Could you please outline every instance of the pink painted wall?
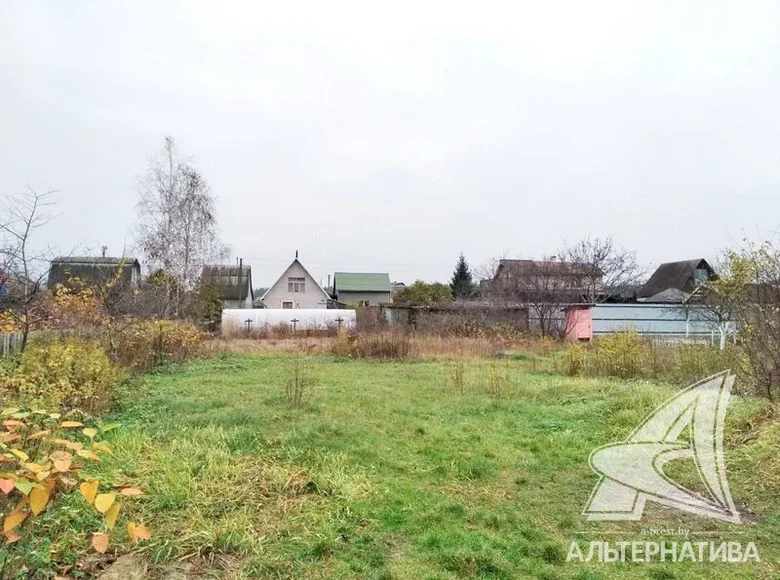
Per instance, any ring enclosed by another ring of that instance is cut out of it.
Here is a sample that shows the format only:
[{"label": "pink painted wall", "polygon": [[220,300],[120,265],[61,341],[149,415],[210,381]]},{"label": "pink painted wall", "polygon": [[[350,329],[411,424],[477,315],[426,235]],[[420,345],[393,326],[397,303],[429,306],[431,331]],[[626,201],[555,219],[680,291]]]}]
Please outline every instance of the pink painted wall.
[{"label": "pink painted wall", "polygon": [[578,307],[577,306],[567,308],[565,313],[566,327],[565,337],[567,341],[571,341],[592,340],[592,308],[589,306]]}]

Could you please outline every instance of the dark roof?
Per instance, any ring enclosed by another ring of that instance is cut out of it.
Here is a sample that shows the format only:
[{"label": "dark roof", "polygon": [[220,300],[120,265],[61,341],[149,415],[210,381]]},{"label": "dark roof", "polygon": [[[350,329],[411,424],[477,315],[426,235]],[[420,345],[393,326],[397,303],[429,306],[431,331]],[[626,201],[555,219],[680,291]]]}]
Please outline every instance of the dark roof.
[{"label": "dark roof", "polygon": [[74,286],[73,280],[77,279],[86,286],[95,286],[104,284],[110,281],[116,273],[118,268],[122,269],[123,285],[129,286],[132,280],[132,274],[134,270],[140,275],[140,262],[134,257],[72,257],[57,257],[51,261],[47,286],[52,290],[59,284],[68,287]]},{"label": "dark roof", "polygon": [[361,292],[382,292],[386,293],[391,291],[391,285],[388,273],[358,273],[336,272],[334,275],[334,292],[344,291]]},{"label": "dark roof", "polygon": [[558,260],[529,260],[503,259],[499,261],[499,271],[502,269],[507,269],[516,275],[533,275],[541,271],[551,274],[563,276],[588,275],[603,276],[603,272],[597,267],[588,265],[562,261]]},{"label": "dark roof", "polygon": [[222,300],[245,300],[248,296],[253,299],[253,292],[251,282],[251,266],[207,265],[203,267],[201,277],[202,281],[208,284],[218,292]]},{"label": "dark roof", "polygon": [[696,283],[694,277],[694,271],[700,268],[707,269],[709,279],[715,276],[714,269],[702,258],[664,263],[660,265],[645,284],[639,290],[637,295],[641,298],[649,298],[660,294],[665,291],[672,289],[691,294],[696,288]]}]

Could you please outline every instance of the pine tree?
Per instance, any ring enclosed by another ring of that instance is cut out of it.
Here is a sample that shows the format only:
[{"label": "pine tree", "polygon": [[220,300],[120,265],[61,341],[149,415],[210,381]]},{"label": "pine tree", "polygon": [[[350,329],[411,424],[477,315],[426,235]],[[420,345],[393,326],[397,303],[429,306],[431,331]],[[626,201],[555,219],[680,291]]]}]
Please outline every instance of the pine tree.
[{"label": "pine tree", "polygon": [[467,262],[463,253],[461,253],[457,262],[450,285],[453,295],[457,299],[466,299],[472,297],[474,291],[474,287],[471,273]]}]

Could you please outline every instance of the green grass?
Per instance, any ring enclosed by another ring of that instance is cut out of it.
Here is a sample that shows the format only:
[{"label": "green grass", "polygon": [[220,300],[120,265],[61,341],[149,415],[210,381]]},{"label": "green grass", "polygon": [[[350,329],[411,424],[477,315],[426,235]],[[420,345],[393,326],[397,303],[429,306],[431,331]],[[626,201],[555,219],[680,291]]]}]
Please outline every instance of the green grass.
[{"label": "green grass", "polygon": [[[617,539],[583,532],[622,530],[618,539],[639,540],[642,526],[726,531],[729,526],[648,504],[643,523],[587,523],[580,514],[598,478],[588,468],[587,457],[596,446],[625,438],[644,416],[672,393],[670,387],[644,382],[627,383],[524,373],[523,360],[477,361],[466,363],[463,393],[448,386],[451,366],[445,362],[372,362],[327,358],[308,358],[306,369],[317,385],[305,406],[291,409],[284,394],[292,359],[278,356],[232,356],[191,364],[148,375],[121,413],[110,419],[123,423],[108,439],[115,453],[93,469],[104,481],[136,484],[148,494],[126,505],[130,515],[150,526],[153,536],[143,549],[153,564],[161,566],[187,557],[210,575],[230,577],[311,578],[771,578],[778,574],[775,563],[780,552],[780,513],[777,439],[749,436],[764,405],[735,399],[730,410],[727,440],[731,490],[742,511],[751,513],[751,525],[732,528],[742,534],[728,539],[757,542],[763,561],[759,564],[581,564],[564,562],[572,539]],[[769,469],[765,478],[755,476],[758,463]],[[508,377],[498,390],[490,376]]]}]

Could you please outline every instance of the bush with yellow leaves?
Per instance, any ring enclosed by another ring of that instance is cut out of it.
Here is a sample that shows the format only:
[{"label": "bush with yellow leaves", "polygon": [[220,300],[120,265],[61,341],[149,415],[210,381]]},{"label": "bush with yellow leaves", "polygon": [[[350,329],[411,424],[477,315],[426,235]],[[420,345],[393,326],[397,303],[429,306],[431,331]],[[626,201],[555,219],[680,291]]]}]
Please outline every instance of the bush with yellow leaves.
[{"label": "bush with yellow leaves", "polygon": [[[56,494],[80,492],[86,502],[103,517],[103,526],[92,534],[91,543],[95,550],[102,553],[108,549],[110,532],[116,527],[121,508],[118,497],[144,495],[139,488],[127,487],[111,490],[101,490],[101,482],[96,479],[84,479],[79,483],[83,469],[89,461],[100,461],[100,454],[112,453],[110,448],[99,439],[102,434],[119,426],[114,423],[86,428],[80,421],[60,420],[60,414],[41,410],[28,411],[17,408],[6,408],[0,414],[3,427],[0,432],[0,503],[3,524],[2,533],[8,545],[18,541],[31,529],[23,525],[28,519],[36,517],[49,508]],[[127,525],[128,537],[134,542],[149,538],[149,531],[144,525],[130,521]]]},{"label": "bush with yellow leaves", "polygon": [[56,406],[63,410],[77,408],[93,414],[104,412],[110,405],[115,389],[124,379],[124,373],[114,365],[98,342],[74,337],[65,337],[48,340],[34,340],[20,355],[4,360],[0,370],[0,379],[13,399],[38,403],[45,406]]},{"label": "bush with yellow leaves", "polygon": [[115,357],[119,362],[128,368],[136,370],[146,370],[165,363],[171,362],[178,363],[197,357],[201,354],[205,335],[198,327],[191,323],[183,321],[161,320],[141,320],[132,324],[122,332],[118,339]]}]

